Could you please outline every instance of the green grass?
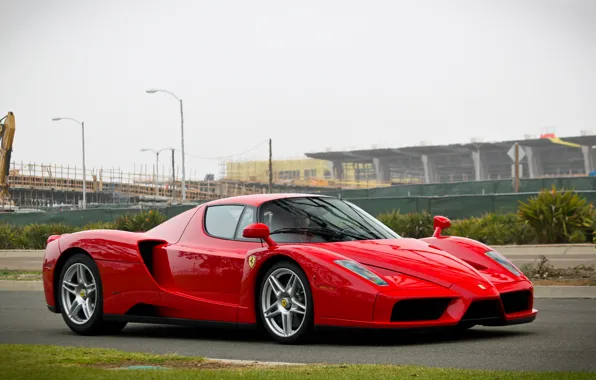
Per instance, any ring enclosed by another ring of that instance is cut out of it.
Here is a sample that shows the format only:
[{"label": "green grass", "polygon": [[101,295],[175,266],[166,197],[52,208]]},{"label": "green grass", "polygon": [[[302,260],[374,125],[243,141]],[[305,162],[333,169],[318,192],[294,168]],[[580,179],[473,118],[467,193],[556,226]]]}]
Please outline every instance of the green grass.
[{"label": "green grass", "polygon": [[18,270],[0,269],[0,280],[9,280],[32,281],[38,281],[42,280],[41,271],[26,271]]},{"label": "green grass", "polygon": [[[596,379],[596,373],[544,373],[485,371],[450,369],[438,369],[413,366],[363,365],[314,365],[281,367],[257,365],[235,365],[209,361],[196,357],[187,357],[176,355],[160,355],[122,352],[117,350],[48,346],[22,345],[0,345],[0,379],[23,380],[50,379],[109,379],[114,380],[129,379],[140,380],[177,379],[219,379],[223,380],[235,378],[250,379],[322,379],[326,380],[347,379],[395,379],[440,380],[449,379],[532,380],[568,379],[573,380]],[[161,366],[171,368],[164,370],[120,370],[119,368],[134,365],[148,365]]]}]

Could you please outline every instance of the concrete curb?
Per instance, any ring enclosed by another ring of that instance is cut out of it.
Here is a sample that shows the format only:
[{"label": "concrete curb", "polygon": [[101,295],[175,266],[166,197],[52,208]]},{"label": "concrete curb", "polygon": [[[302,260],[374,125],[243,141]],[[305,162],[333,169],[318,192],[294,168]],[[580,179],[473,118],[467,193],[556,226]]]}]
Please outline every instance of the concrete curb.
[{"label": "concrete curb", "polygon": [[[555,245],[493,246],[493,248],[502,254],[519,267],[525,264],[531,264],[539,260],[540,256],[544,255],[555,268],[570,268],[581,264],[586,265],[596,265],[596,250],[594,244],[577,244],[573,245]],[[15,270],[37,271],[42,269],[44,252],[43,250],[0,250],[0,268],[4,269]]]},{"label": "concrete curb", "polygon": [[[539,299],[550,298],[568,298],[591,299],[596,299],[596,286],[534,286],[535,298]],[[0,291],[43,291],[43,281],[27,281],[5,280],[0,280]]]},{"label": "concrete curb", "polygon": [[207,361],[220,363],[224,364],[241,365],[246,365],[269,366],[303,366],[309,364],[303,363],[299,363],[279,362],[257,361],[246,360],[228,359],[221,359],[205,358]]},{"label": "concrete curb", "polygon": [[534,289],[535,298],[563,298],[596,299],[596,286],[535,286]]}]

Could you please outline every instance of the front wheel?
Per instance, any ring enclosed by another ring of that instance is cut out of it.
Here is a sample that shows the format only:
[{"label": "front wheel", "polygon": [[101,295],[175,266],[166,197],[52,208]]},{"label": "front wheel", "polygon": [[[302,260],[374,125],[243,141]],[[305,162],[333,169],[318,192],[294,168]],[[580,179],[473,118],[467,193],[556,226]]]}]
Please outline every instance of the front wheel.
[{"label": "front wheel", "polygon": [[103,303],[102,284],[98,268],[93,259],[84,254],[76,254],[67,260],[60,274],[59,283],[60,289],[58,298],[63,319],[71,330],[82,335],[112,334],[125,328],[126,323],[110,322],[103,320]]},{"label": "front wheel", "polygon": [[262,323],[269,334],[279,343],[295,343],[307,336],[311,329],[313,321],[313,306],[311,289],[305,274],[299,266],[289,261],[285,261],[276,264],[266,272],[260,285],[258,309]]}]

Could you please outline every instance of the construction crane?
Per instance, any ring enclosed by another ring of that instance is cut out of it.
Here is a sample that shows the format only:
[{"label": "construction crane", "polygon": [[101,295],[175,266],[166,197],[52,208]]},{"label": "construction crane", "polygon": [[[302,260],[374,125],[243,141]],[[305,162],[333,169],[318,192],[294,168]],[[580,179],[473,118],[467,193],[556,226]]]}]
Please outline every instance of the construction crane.
[{"label": "construction crane", "polygon": [[11,199],[9,191],[9,182],[8,182],[10,166],[10,162],[15,131],[15,120],[13,112],[9,112],[6,116],[0,119],[0,212],[9,212],[14,211],[14,204]]}]

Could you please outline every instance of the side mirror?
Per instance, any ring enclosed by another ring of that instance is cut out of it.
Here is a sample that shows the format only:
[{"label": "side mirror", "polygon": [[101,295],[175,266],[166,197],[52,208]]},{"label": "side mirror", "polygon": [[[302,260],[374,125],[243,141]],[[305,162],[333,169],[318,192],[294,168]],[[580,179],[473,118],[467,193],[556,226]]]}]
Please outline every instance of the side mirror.
[{"label": "side mirror", "polygon": [[434,227],[435,231],[434,232],[433,237],[440,237],[441,235],[442,230],[448,229],[451,225],[451,221],[447,217],[441,216],[435,216],[434,219]]},{"label": "side mirror", "polygon": [[255,223],[246,227],[243,231],[243,237],[253,239],[263,239],[271,247],[276,245],[274,241],[270,237],[270,232],[269,228],[266,224],[260,223]]}]

